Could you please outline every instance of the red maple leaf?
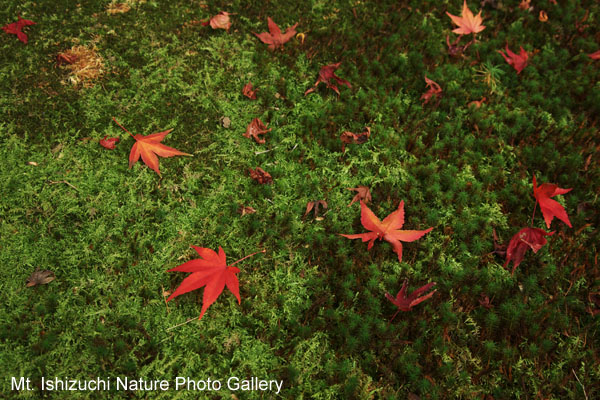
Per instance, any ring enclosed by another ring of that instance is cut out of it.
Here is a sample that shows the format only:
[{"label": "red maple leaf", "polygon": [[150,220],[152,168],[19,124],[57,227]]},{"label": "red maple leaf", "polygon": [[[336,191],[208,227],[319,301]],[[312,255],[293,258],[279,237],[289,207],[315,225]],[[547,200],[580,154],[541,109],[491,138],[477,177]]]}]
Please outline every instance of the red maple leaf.
[{"label": "red maple leaf", "polygon": [[600,58],[600,50],[597,51],[593,53],[587,54],[588,56],[589,57],[594,60],[599,60]]},{"label": "red maple leaf", "polygon": [[8,34],[15,34],[20,41],[26,44],[28,43],[28,38],[26,34],[22,32],[22,28],[26,26],[34,25],[36,23],[30,20],[22,19],[19,15],[18,21],[4,26],[1,28]]},{"label": "red maple leaf", "polygon": [[242,92],[242,94],[250,99],[255,100],[257,99],[256,93],[256,89],[254,89],[252,84],[253,83],[249,82],[243,87]]},{"label": "red maple leaf", "polygon": [[533,175],[533,190],[536,201],[540,206],[547,228],[549,228],[552,220],[555,217],[567,224],[570,227],[572,227],[565,209],[556,201],[549,198],[551,197],[567,193],[572,190],[572,188],[566,189],[559,188],[558,185],[546,183],[536,186],[536,179]]},{"label": "red maple leaf", "polygon": [[222,11],[218,14],[214,16],[209,20],[201,23],[204,27],[210,25],[214,29],[224,29],[228,31],[231,26],[230,18],[229,17],[230,13]]},{"label": "red maple leaf", "polygon": [[191,156],[192,154],[184,153],[160,143],[168,133],[172,132],[172,129],[144,136],[139,134],[134,135],[126,129],[113,117],[113,119],[119,126],[133,137],[136,141],[131,150],[129,157],[129,169],[139,160],[140,156],[145,164],[156,172],[160,176],[158,156],[163,157],[171,157],[179,155]]},{"label": "red maple leaf", "polygon": [[350,239],[362,239],[363,242],[369,242],[367,250],[371,249],[376,239],[388,241],[393,247],[398,256],[399,263],[402,259],[402,246],[401,241],[410,242],[417,240],[432,230],[433,227],[421,231],[415,230],[400,230],[404,223],[404,201],[400,202],[398,209],[390,214],[382,221],[369,209],[361,199],[360,203],[361,207],[361,223],[363,227],[371,232],[359,234],[350,234],[352,235],[340,234],[340,235]]},{"label": "red maple leaf", "polygon": [[421,97],[422,100],[424,100],[423,105],[427,104],[433,95],[437,99],[441,95],[442,91],[441,87],[434,81],[430,79],[425,76],[425,81],[428,88],[428,91],[424,93]]},{"label": "red maple leaf", "polygon": [[[176,290],[168,297],[167,302],[180,295],[200,288],[205,286],[203,299],[203,303],[199,319],[201,319],[207,309],[219,296],[226,286],[235,296],[240,304],[239,283],[236,274],[240,272],[239,268],[232,266],[239,262],[258,253],[254,253],[239,260],[230,265],[226,264],[226,254],[220,246],[218,254],[211,249],[194,246],[190,246],[200,255],[201,259],[193,259],[167,271],[191,272],[191,275],[187,276]],[[264,249],[262,253],[267,252]]]},{"label": "red maple leaf", "polygon": [[527,65],[528,63],[529,54],[520,46],[520,53],[516,54],[509,49],[507,43],[506,48],[506,54],[500,50],[496,51],[501,54],[510,66],[511,65],[516,70],[518,75]]},{"label": "red maple leaf", "polygon": [[550,236],[554,234],[554,231],[548,232],[538,228],[534,228],[526,227],[521,230],[511,238],[506,253],[506,261],[503,267],[507,267],[510,261],[513,261],[513,268],[511,272],[511,276],[515,271],[517,267],[521,262],[528,248],[531,248],[535,253],[548,242],[544,236]]},{"label": "red maple leaf", "polygon": [[466,0],[464,0],[461,17],[456,16],[447,12],[446,13],[451,19],[458,27],[451,32],[463,35],[472,33],[475,34],[485,29],[485,26],[481,25],[482,21],[481,15],[481,11],[475,16],[470,10],[467,6]]},{"label": "red maple leaf", "polygon": [[335,75],[335,71],[338,69],[342,62],[337,63],[331,64],[325,66],[321,68],[319,72],[319,76],[313,87],[307,90],[304,94],[305,96],[310,93],[316,90],[317,86],[322,82],[326,84],[327,87],[335,91],[340,96],[339,88],[331,82],[331,80],[335,80],[339,85],[345,85],[349,88],[352,88],[349,82]]},{"label": "red maple leaf", "polygon": [[287,28],[285,33],[282,35],[280,28],[273,21],[269,16],[268,19],[268,24],[269,32],[265,32],[258,34],[253,32],[262,42],[268,44],[270,50],[274,50],[281,47],[293,37],[296,33],[295,27],[299,24],[297,23],[292,26]]},{"label": "red maple leaf", "polygon": [[119,140],[119,138],[108,138],[108,140],[106,135],[104,138],[99,141],[99,144],[104,147],[108,149],[115,149],[115,146],[116,144]]},{"label": "red maple leaf", "polygon": [[402,288],[400,290],[397,294],[395,298],[390,294],[386,292],[385,297],[400,309],[394,315],[391,320],[393,320],[397,314],[401,311],[407,312],[411,310],[411,308],[428,299],[432,297],[437,290],[431,292],[424,296],[420,297],[419,296],[431,288],[436,285],[436,282],[432,282],[419,288],[415,290],[409,295],[406,294],[407,289],[408,279],[406,279],[403,284]]}]

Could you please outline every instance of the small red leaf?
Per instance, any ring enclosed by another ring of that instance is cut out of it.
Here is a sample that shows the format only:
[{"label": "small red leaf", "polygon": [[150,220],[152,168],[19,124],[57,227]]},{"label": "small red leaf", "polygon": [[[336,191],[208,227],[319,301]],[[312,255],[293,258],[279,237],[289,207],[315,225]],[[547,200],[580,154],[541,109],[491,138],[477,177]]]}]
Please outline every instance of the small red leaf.
[{"label": "small red leaf", "polygon": [[422,100],[424,100],[423,105],[427,104],[430,100],[433,95],[437,99],[439,98],[442,92],[442,90],[439,84],[425,76],[425,80],[428,90],[421,97]]},{"label": "small red leaf", "polygon": [[203,26],[207,26],[210,25],[214,29],[224,29],[228,31],[231,26],[231,22],[229,17],[230,13],[222,11],[218,14],[214,16],[207,21],[202,23]]},{"label": "small red leaf", "polygon": [[115,149],[115,146],[118,141],[119,143],[119,138],[108,138],[108,140],[106,135],[104,138],[99,141],[99,144],[104,147],[108,149]]},{"label": "small red leaf", "polygon": [[531,228],[527,227],[522,229],[516,234],[512,238],[509,243],[506,253],[506,261],[503,267],[507,267],[510,261],[513,261],[513,268],[511,272],[511,276],[514,272],[523,259],[528,248],[531,248],[536,254],[547,242],[545,236],[550,236],[554,234],[554,231],[548,233],[548,232],[538,228]]},{"label": "small red leaf", "polygon": [[253,89],[253,86],[251,82],[249,82],[243,87],[242,94],[250,99],[255,100],[257,99],[256,95],[256,91],[257,90]]},{"label": "small red leaf", "polygon": [[507,43],[506,48],[506,55],[503,51],[499,50],[498,51],[504,58],[510,66],[511,65],[516,70],[518,75],[527,65],[530,54],[521,47],[520,48],[520,52],[518,55],[510,50]]},{"label": "small red leaf", "polygon": [[258,118],[254,118],[248,126],[246,131],[243,136],[249,138],[253,138],[257,143],[261,144],[265,143],[265,139],[259,137],[259,135],[263,135],[271,131],[272,128],[267,129],[263,122]]},{"label": "small red leaf", "polygon": [[251,168],[249,169],[250,177],[260,184],[270,184],[274,181],[273,180],[270,174],[259,167],[258,167],[254,170]]},{"label": "small red leaf", "polygon": [[567,224],[570,227],[572,227],[565,209],[556,201],[549,198],[554,196],[565,194],[572,190],[572,188],[566,189],[559,188],[558,185],[546,183],[536,186],[536,180],[534,175],[533,178],[533,186],[534,196],[539,204],[547,227],[549,229],[552,219],[555,217]]},{"label": "small red leaf", "polygon": [[292,26],[287,28],[285,33],[283,35],[280,29],[273,21],[269,16],[268,21],[269,32],[265,32],[258,34],[254,33],[263,43],[268,44],[270,50],[274,50],[281,47],[293,37],[296,33],[295,27],[299,24],[297,23]]},{"label": "small red leaf", "polygon": [[19,15],[18,21],[4,26],[1,28],[8,34],[15,34],[20,41],[26,44],[28,43],[28,38],[26,34],[22,32],[22,28],[26,26],[34,25],[36,23],[30,20],[22,19]]},{"label": "small red leaf", "polygon": [[[386,292],[385,297],[395,305],[401,311],[406,312],[411,310],[415,306],[428,299],[432,297],[437,290],[435,290],[419,298],[420,295],[436,285],[436,282],[432,282],[419,288],[414,291],[408,296],[406,292],[407,290],[408,279],[406,279],[403,284],[402,288],[400,290],[397,294],[395,298],[390,294]],[[397,313],[392,317],[392,321],[393,320]]]},{"label": "small red leaf", "polygon": [[325,83],[327,87],[335,91],[340,96],[339,88],[330,81],[334,80],[337,84],[346,86],[351,89],[351,85],[348,81],[341,78],[336,75],[335,72],[341,64],[341,62],[337,63],[331,64],[325,66],[320,69],[319,76],[313,87],[308,89],[304,94],[305,96],[310,93],[316,90],[317,86],[321,83]]}]

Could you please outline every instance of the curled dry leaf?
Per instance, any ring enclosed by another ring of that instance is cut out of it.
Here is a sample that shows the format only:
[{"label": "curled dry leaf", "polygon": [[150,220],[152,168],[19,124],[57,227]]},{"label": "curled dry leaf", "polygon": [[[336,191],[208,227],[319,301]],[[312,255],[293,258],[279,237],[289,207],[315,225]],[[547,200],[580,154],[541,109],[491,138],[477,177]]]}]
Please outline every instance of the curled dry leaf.
[{"label": "curled dry leaf", "polygon": [[511,260],[513,263],[513,268],[511,272],[511,276],[514,272],[523,259],[528,248],[531,248],[536,254],[547,242],[545,236],[551,236],[556,232],[545,232],[544,230],[537,228],[531,228],[527,227],[522,229],[516,234],[512,238],[509,243],[506,253],[506,261],[503,267],[507,267]]},{"label": "curled dry leaf", "polygon": [[283,35],[280,29],[277,24],[274,23],[272,19],[268,16],[268,24],[269,32],[265,32],[258,34],[254,33],[263,43],[268,44],[269,50],[274,50],[280,47],[282,48],[284,44],[290,40],[296,33],[295,27],[299,24],[297,23],[292,26],[287,28],[285,33]]},{"label": "curled dry leaf", "polygon": [[26,285],[28,287],[39,285],[47,284],[55,279],[55,276],[53,272],[49,270],[41,270],[37,267],[36,270],[27,278]]},{"label": "curled dry leaf", "polygon": [[119,143],[119,138],[108,138],[108,140],[106,135],[104,138],[99,141],[99,144],[104,147],[108,149],[115,149],[115,146],[118,141]]},{"label": "curled dry leaf", "polygon": [[473,105],[477,108],[480,108],[483,103],[487,100],[486,97],[482,97],[482,99],[480,100],[471,101],[468,105],[469,107]]},{"label": "curled dry leaf", "polygon": [[354,143],[355,144],[362,144],[366,142],[370,136],[371,132],[370,131],[370,127],[365,127],[365,131],[357,134],[352,132],[348,131],[343,132],[339,139],[342,141],[342,151],[345,152],[345,145]]},{"label": "curled dry leaf", "polygon": [[210,25],[214,29],[224,29],[228,31],[231,26],[231,22],[229,17],[230,13],[222,11],[218,14],[214,16],[207,21],[202,23],[203,26],[207,26]]},{"label": "curled dry leaf", "polygon": [[249,214],[257,213],[255,212],[257,211],[253,208],[248,206],[240,205],[238,211],[241,215],[242,216]]},{"label": "curled dry leaf", "polygon": [[257,90],[253,89],[253,86],[251,82],[249,82],[243,87],[242,94],[250,99],[255,100],[257,99],[256,95],[256,91]]},{"label": "curled dry leaf", "polygon": [[302,218],[305,218],[311,210],[314,210],[314,217],[318,219],[319,207],[320,206],[322,206],[322,209],[325,210],[328,208],[327,202],[323,200],[318,200],[316,201],[311,201],[307,203],[306,211],[305,212]]},{"label": "curled dry leaf", "polygon": [[421,97],[422,100],[424,100],[423,105],[427,104],[430,100],[433,95],[437,99],[438,99],[442,92],[442,90],[439,84],[425,76],[425,80],[428,90]]},{"label": "curled dry leaf", "polygon": [[392,321],[398,313],[400,311],[406,312],[411,310],[415,306],[428,299],[432,297],[437,290],[435,290],[423,296],[419,297],[420,295],[436,285],[436,282],[432,282],[419,288],[415,290],[409,295],[407,295],[407,289],[408,279],[406,279],[403,284],[400,290],[394,298],[391,294],[386,292],[385,297],[395,305],[399,309],[397,313],[392,317]]},{"label": "curled dry leaf", "polygon": [[457,39],[453,42],[451,44],[449,41],[449,35],[447,35],[446,40],[448,48],[448,54],[452,57],[457,57],[461,55],[470,45],[475,42],[472,40],[464,45],[462,45],[462,46],[458,44],[460,41],[463,35],[459,35]]},{"label": "curled dry leaf", "polygon": [[247,126],[247,130],[243,136],[249,138],[253,137],[256,142],[261,144],[265,143],[265,139],[261,139],[258,135],[263,135],[271,131],[272,128],[267,129],[263,122],[258,118],[254,118],[251,123]]},{"label": "curled dry leaf", "polygon": [[225,116],[220,119],[220,121],[222,126],[226,129],[230,128],[231,126],[231,119],[228,117]]},{"label": "curled dry leaf", "polygon": [[113,3],[115,2],[111,3],[107,6],[107,12],[112,15],[118,14],[120,13],[124,13],[128,12],[131,8],[130,4],[124,3]]},{"label": "curled dry leaf", "polygon": [[512,66],[516,70],[518,75],[528,64],[528,59],[530,54],[526,51],[520,46],[520,53],[516,54],[509,49],[507,43],[506,48],[506,54],[501,50],[496,51],[501,54],[508,64]]},{"label": "curled dry leaf", "polygon": [[16,35],[18,39],[22,42],[26,44],[28,43],[28,38],[26,34],[22,32],[23,27],[24,27],[36,24],[32,20],[23,19],[18,15],[18,21],[4,26],[1,28],[8,34],[12,34]]},{"label": "curled dry leaf", "polygon": [[270,184],[274,181],[273,180],[270,174],[259,167],[258,167],[254,170],[250,168],[249,170],[250,176],[250,177],[260,184]]},{"label": "curled dry leaf", "polygon": [[372,200],[371,194],[369,188],[365,186],[359,186],[356,188],[347,188],[347,190],[358,192],[357,193],[353,198],[351,202],[347,207],[349,207],[356,202],[358,202],[362,201],[366,204]]},{"label": "curled dry leaf", "polygon": [[492,308],[493,306],[490,301],[489,297],[483,293],[481,293],[479,301],[480,305],[485,308],[488,309]]},{"label": "curled dry leaf", "polygon": [[519,5],[519,8],[522,10],[530,10],[531,6],[531,0],[522,0]]},{"label": "curled dry leaf", "polygon": [[327,87],[335,91],[340,96],[339,88],[330,81],[334,80],[337,84],[346,86],[351,89],[351,86],[349,82],[337,76],[335,72],[341,64],[341,62],[331,64],[325,66],[321,68],[319,72],[319,76],[313,87],[308,89],[304,94],[305,96],[310,93],[316,90],[317,86],[321,83],[325,83]]},{"label": "curled dry leaf", "polygon": [[539,13],[539,17],[538,18],[540,22],[546,22],[548,21],[548,17],[547,13],[543,10],[542,9]]}]

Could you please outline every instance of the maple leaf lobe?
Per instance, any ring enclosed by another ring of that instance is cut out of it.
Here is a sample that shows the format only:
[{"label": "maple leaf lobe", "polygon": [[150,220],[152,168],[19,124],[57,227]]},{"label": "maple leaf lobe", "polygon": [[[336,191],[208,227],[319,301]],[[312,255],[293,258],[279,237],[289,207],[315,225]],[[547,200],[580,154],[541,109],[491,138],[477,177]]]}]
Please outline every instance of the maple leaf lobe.
[{"label": "maple leaf lobe", "polygon": [[313,87],[308,89],[304,94],[305,96],[310,93],[315,91],[317,87],[320,83],[325,83],[327,87],[335,91],[340,96],[339,88],[330,81],[334,80],[339,85],[344,85],[351,89],[351,84],[346,80],[343,79],[336,75],[335,72],[341,64],[341,60],[340,62],[323,66],[319,72],[319,76]]},{"label": "maple leaf lobe", "polygon": [[35,22],[31,21],[32,20],[23,19],[18,15],[18,21],[6,25],[1,28],[8,34],[15,34],[20,41],[27,45],[28,41],[28,37],[23,31],[22,33],[22,28],[26,26],[35,25]]}]

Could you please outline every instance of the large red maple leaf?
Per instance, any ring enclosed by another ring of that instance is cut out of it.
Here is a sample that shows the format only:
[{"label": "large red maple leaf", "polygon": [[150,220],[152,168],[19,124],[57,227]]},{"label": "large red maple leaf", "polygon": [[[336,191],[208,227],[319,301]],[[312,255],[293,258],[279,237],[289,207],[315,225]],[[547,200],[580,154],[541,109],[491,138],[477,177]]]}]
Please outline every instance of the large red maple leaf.
[{"label": "large red maple leaf", "polygon": [[466,0],[464,0],[461,17],[453,15],[446,11],[446,13],[451,19],[459,28],[454,29],[453,32],[462,35],[471,33],[475,34],[485,29],[486,28],[482,24],[481,10],[476,16],[471,12],[467,5]]},{"label": "large red maple leaf", "polygon": [[26,44],[28,43],[28,38],[26,34],[22,32],[22,28],[26,26],[34,25],[36,23],[30,20],[22,19],[19,15],[18,21],[4,26],[1,28],[8,34],[15,34],[20,41]]},{"label": "large red maple leaf", "polygon": [[404,223],[404,201],[400,202],[398,209],[390,214],[382,221],[369,209],[361,199],[360,203],[361,207],[361,222],[364,228],[371,232],[359,234],[339,234],[350,239],[362,239],[363,243],[368,241],[368,250],[371,249],[376,239],[388,241],[393,247],[398,256],[400,263],[402,259],[402,246],[401,241],[410,242],[417,240],[432,230],[433,227],[423,230],[400,230]]},{"label": "large red maple leaf", "polygon": [[570,227],[572,227],[565,209],[556,201],[549,198],[551,197],[567,193],[573,189],[571,188],[566,189],[560,188],[556,184],[544,183],[539,186],[536,186],[537,184],[535,176],[533,176],[533,188],[534,196],[541,209],[547,228],[549,228],[552,220],[555,217],[567,224]]},{"label": "large red maple leaf", "polygon": [[545,236],[551,236],[556,232],[545,232],[543,229],[526,227],[521,230],[511,238],[506,253],[506,261],[503,267],[507,267],[510,261],[513,261],[513,268],[511,272],[511,276],[515,271],[517,267],[521,262],[528,248],[531,248],[536,254],[547,242]]},{"label": "large red maple leaf", "polygon": [[419,297],[420,295],[428,290],[432,287],[436,285],[436,282],[432,282],[419,288],[415,290],[408,296],[406,292],[408,281],[408,279],[406,279],[403,284],[402,288],[400,290],[397,294],[395,298],[390,294],[386,292],[385,297],[400,309],[394,315],[391,320],[393,320],[400,310],[406,312],[411,310],[411,308],[432,297],[437,290],[435,290],[422,297]]},{"label": "large red maple leaf", "polygon": [[178,296],[205,286],[203,299],[203,303],[199,319],[201,319],[208,308],[215,302],[226,286],[236,296],[239,305],[241,301],[239,291],[239,282],[236,274],[240,272],[239,268],[232,266],[243,260],[256,254],[254,253],[239,260],[230,265],[226,264],[226,254],[220,246],[218,254],[210,248],[197,247],[192,245],[191,247],[200,255],[201,259],[193,259],[167,271],[189,272],[192,274],[185,278],[177,289],[167,298],[167,302]]},{"label": "large red maple leaf", "polygon": [[269,16],[268,19],[268,24],[269,32],[265,32],[258,34],[254,33],[262,42],[268,44],[270,50],[274,50],[281,47],[293,37],[296,33],[295,27],[299,24],[297,23],[292,26],[287,28],[285,33],[283,35],[280,29]]},{"label": "large red maple leaf", "polygon": [[144,136],[139,134],[134,135],[126,129],[113,117],[113,119],[119,126],[133,137],[137,142],[132,146],[129,157],[129,169],[139,160],[140,156],[145,164],[156,172],[160,176],[158,156],[163,157],[171,157],[179,155],[192,156],[191,154],[185,153],[160,143],[172,129]]}]

